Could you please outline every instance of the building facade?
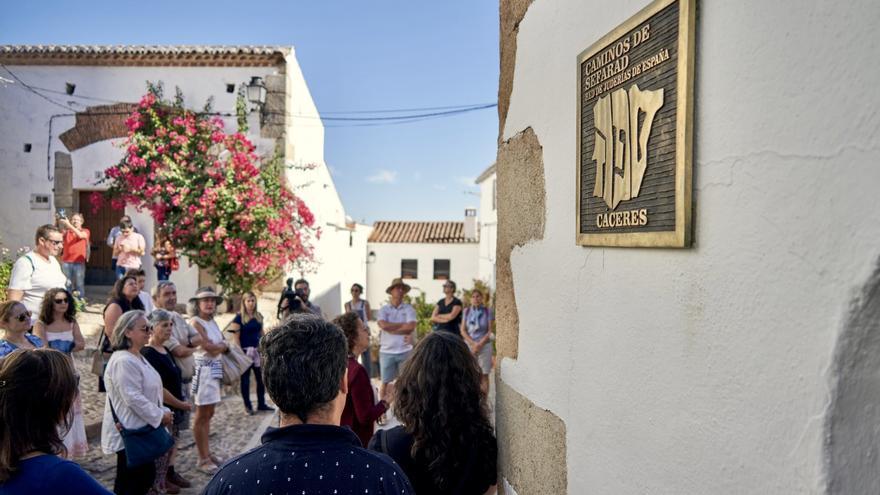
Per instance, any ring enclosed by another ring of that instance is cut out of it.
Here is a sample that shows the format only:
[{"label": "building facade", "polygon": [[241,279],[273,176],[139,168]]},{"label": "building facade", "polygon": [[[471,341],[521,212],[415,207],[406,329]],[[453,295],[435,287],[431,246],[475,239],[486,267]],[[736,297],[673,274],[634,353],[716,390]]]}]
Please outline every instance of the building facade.
[{"label": "building facade", "polygon": [[[368,239],[367,252],[367,273],[366,296],[375,311],[390,298],[385,292],[392,279],[400,277],[413,288],[411,297],[424,293],[428,302],[433,303],[444,297],[442,286],[447,279],[455,281],[459,289],[469,288],[478,276],[478,252],[479,244],[475,235],[466,235],[466,231],[475,232],[476,216],[468,216],[465,222],[396,222],[380,221],[375,223]],[[466,222],[475,222],[471,229],[466,228]]]},{"label": "building facade", "polygon": [[876,164],[880,140],[880,97],[876,57],[880,3],[860,0],[845,4],[784,1],[697,2],[693,116],[693,245],[684,249],[585,247],[576,244],[578,55],[650,3],[644,0],[500,1],[501,61],[499,100],[497,299],[498,356],[496,412],[501,489],[507,494],[797,494],[880,493],[880,336],[880,224],[875,217],[880,171]]},{"label": "building facade", "polygon": [[475,181],[480,190],[480,207],[479,230],[480,234],[479,247],[478,278],[486,283],[494,292],[496,285],[495,271],[497,232],[497,179],[495,171],[495,163],[480,174]]},{"label": "building facade", "polygon": [[[332,314],[342,311],[338,281],[348,276],[362,279],[365,275],[366,232],[349,223],[323,158],[324,130],[292,47],[265,46],[1,46],[2,82],[0,95],[0,165],[5,177],[0,198],[0,235],[4,244],[11,249],[32,245],[35,227],[52,221],[57,210],[82,211],[92,232],[92,255],[87,272],[96,275],[110,266],[110,252],[103,239],[122,214],[108,209],[92,213],[87,196],[101,188],[102,171],[124,155],[118,144],[127,133],[123,122],[132,107],[146,91],[146,81],[162,83],[168,95],[179,87],[189,108],[200,108],[209,98],[229,129],[236,128],[235,109],[238,88],[259,77],[267,88],[263,106],[250,106],[248,138],[256,145],[258,154],[269,156],[280,149],[288,165],[287,178],[314,213],[323,235],[315,244],[317,271],[305,275],[311,279],[314,297]],[[193,293],[198,285],[211,282],[211,277],[184,261],[172,277],[184,295]],[[150,216],[129,209],[134,224],[147,240],[148,253],[143,259],[150,285],[156,280],[149,251],[153,242],[154,226]]]}]

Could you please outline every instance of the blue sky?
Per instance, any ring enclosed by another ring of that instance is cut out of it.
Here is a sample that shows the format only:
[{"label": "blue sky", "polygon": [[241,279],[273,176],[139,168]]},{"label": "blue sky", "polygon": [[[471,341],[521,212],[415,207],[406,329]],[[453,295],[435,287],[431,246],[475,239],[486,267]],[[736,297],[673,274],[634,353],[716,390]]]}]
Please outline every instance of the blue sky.
[{"label": "blue sky", "polygon": [[[298,59],[320,112],[436,107],[495,102],[497,98],[498,66],[498,1],[456,0],[441,2],[390,1],[216,1],[208,2],[155,0],[151,2],[101,1],[48,1],[6,2],[0,22],[0,44],[262,44],[295,45]],[[480,205],[472,180],[495,160],[498,112],[492,108],[454,116],[400,125],[376,126],[353,126],[337,122],[326,122],[325,155],[348,213],[357,220],[449,220],[462,218],[464,207]]]}]

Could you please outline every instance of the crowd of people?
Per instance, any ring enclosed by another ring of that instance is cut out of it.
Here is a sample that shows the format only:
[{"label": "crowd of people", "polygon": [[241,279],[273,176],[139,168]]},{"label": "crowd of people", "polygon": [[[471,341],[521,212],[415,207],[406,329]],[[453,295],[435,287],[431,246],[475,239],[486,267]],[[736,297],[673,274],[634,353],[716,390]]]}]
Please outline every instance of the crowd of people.
[{"label": "crowd of people", "polygon": [[[178,312],[177,287],[167,279],[177,252],[164,240],[154,252],[160,281],[147,293],[140,257],[146,252],[142,237],[125,217],[107,239],[113,249],[117,278],[106,303],[93,367],[105,400],[100,442],[103,453],[116,456],[114,494],[176,493],[192,484],[175,469],[176,443],[182,431],[192,427],[198,470],[213,476],[203,493],[311,492],[342,488],[348,493],[488,494],[495,491],[497,447],[485,400],[492,363],[492,314],[479,290],[472,291],[467,309],[457,296],[454,281],[444,282],[444,294],[431,317],[433,331],[418,340],[416,311],[405,299],[411,287],[401,279],[394,279],[386,290],[390,300],[375,313],[380,330],[378,360],[379,389],[376,397],[371,378],[374,372],[369,324],[374,317],[361,285],[354,284],[343,314],[329,321],[311,296],[308,280],[288,280],[277,307],[280,324],[267,329],[254,292],[246,292],[231,323],[221,330],[216,317],[223,298],[210,287],[199,288],[189,300],[188,317]],[[0,308],[0,493],[109,493],[73,462],[88,450],[79,394],[79,381],[72,355],[86,346],[78,324],[74,296],[84,294],[69,277],[85,273],[77,258],[61,265],[56,261],[67,241],[82,242],[91,236],[76,214],[62,226],[46,225],[37,230],[34,249],[15,263],[7,299]],[[274,411],[266,397],[278,408],[279,426],[265,431],[261,447],[228,460],[210,448],[211,421],[222,398],[227,359],[237,349],[246,361],[238,377],[245,415]],[[375,431],[392,414],[401,425]],[[251,373],[256,383],[256,408],[251,400]]]}]

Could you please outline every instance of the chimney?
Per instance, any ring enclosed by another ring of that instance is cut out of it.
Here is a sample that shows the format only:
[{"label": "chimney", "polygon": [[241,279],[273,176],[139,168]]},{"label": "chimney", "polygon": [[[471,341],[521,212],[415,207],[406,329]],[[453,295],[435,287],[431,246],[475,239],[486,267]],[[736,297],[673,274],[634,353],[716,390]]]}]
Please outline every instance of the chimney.
[{"label": "chimney", "polygon": [[477,210],[474,208],[465,208],[464,230],[464,234],[465,240],[470,241],[477,241]]}]

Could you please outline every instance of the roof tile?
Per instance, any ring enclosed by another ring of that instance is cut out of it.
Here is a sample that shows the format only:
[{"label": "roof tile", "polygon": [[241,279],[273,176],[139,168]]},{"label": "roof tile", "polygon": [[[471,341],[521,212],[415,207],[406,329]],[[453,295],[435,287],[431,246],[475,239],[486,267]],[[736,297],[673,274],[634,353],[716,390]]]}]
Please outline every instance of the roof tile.
[{"label": "roof tile", "polygon": [[419,222],[415,221],[377,221],[367,242],[380,243],[471,243],[478,241],[475,239],[464,239],[464,222],[456,221]]}]

